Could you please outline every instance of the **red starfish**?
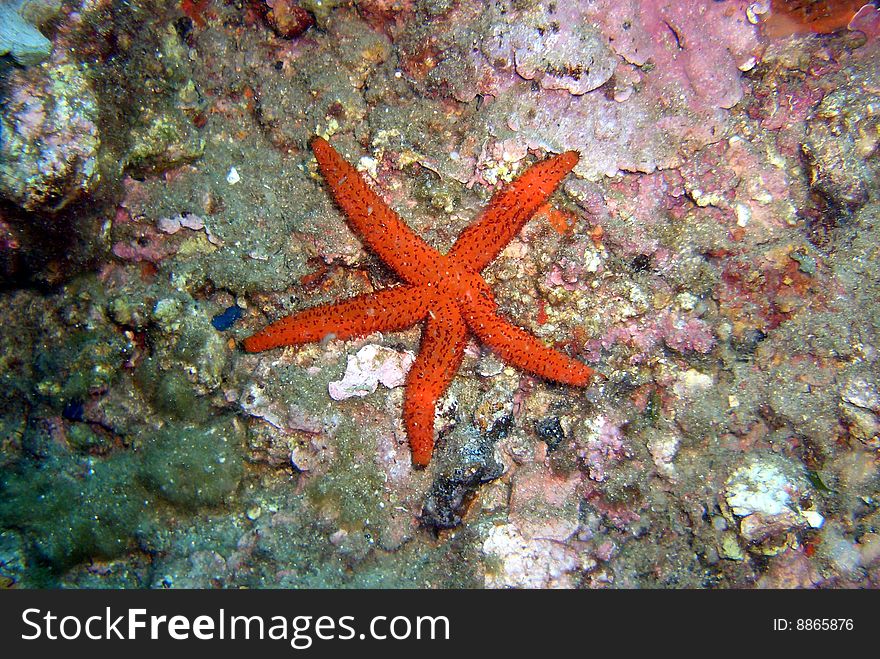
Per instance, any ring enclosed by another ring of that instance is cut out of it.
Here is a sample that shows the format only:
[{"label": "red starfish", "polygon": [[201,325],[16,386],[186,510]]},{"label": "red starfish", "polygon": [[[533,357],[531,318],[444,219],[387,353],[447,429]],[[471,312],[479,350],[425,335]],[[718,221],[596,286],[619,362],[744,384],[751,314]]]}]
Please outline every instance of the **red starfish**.
[{"label": "red starfish", "polygon": [[311,144],[321,171],[352,229],[406,284],[309,309],[279,319],[243,341],[244,350],[252,353],[276,347],[322,341],[329,337],[343,340],[376,332],[401,330],[426,320],[419,353],[407,377],[403,411],[404,421],[415,466],[427,466],[434,447],[433,429],[436,401],[443,395],[462,362],[468,330],[504,360],[525,371],[553,381],[578,386],[587,386],[594,371],[588,366],[544,345],[539,339],[499,317],[490,287],[479,274],[500,252],[545,201],[580,158],[573,150],[530,166],[519,178],[495,194],[479,220],[465,228],[448,254],[441,254],[416,235],[379,197],[325,139],[315,137]]}]

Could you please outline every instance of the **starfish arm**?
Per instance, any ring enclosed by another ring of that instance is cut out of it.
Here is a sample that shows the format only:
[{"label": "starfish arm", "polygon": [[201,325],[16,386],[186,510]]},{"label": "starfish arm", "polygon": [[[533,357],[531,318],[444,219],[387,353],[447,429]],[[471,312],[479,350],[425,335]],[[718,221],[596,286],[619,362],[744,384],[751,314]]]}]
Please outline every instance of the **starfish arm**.
[{"label": "starfish arm", "polygon": [[579,160],[579,154],[574,151],[569,151],[534,164],[513,182],[495,194],[481,217],[462,232],[448,255],[455,261],[474,272],[479,272],[498,255],[531,217],[546,201],[561,181],[571,170]]},{"label": "starfish arm", "polygon": [[340,302],[322,305],[295,313],[272,323],[244,340],[243,347],[246,352],[260,352],[281,346],[302,344],[332,338],[343,340],[380,331],[393,331],[407,328],[420,321],[426,316],[428,311],[429,290],[414,286],[400,286],[372,293],[360,295]]},{"label": "starfish arm", "polygon": [[437,264],[440,254],[414,233],[403,221],[367,184],[359,173],[324,139],[315,136],[311,144],[320,169],[332,192],[334,198],[345,214],[349,224],[358,236],[397,274],[409,284],[428,284],[439,268]]},{"label": "starfish arm", "polygon": [[552,381],[577,386],[588,386],[594,371],[588,366],[543,344],[537,337],[513,325],[496,313],[494,301],[482,294],[470,298],[462,302],[462,313],[467,325],[480,341],[492,349],[501,359],[522,370]]},{"label": "starfish arm", "polygon": [[436,403],[446,390],[462,362],[467,336],[467,328],[455,303],[449,302],[435,310],[434,314],[429,316],[422,335],[419,353],[407,377],[403,410],[404,423],[409,441],[414,465],[424,468],[431,459],[434,445],[434,422]]}]

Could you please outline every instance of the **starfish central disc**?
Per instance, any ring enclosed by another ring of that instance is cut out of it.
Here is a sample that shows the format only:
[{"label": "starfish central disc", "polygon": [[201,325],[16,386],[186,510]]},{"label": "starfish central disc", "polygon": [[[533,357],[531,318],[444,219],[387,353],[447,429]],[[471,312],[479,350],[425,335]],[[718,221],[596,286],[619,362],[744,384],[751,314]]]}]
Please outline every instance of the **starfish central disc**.
[{"label": "starfish central disc", "polygon": [[404,281],[402,285],[307,309],[278,320],[242,341],[246,352],[258,352],[281,346],[321,341],[330,336],[342,340],[377,332],[401,330],[425,321],[419,353],[407,377],[403,410],[404,422],[415,466],[427,466],[433,453],[435,408],[462,363],[467,336],[473,334],[506,362],[548,380],[581,387],[589,384],[594,371],[583,363],[543,344],[538,338],[499,316],[491,290],[480,273],[503,249],[547,199],[578,161],[578,153],[571,151],[546,159],[528,168],[520,177],[496,193],[477,221],[465,228],[448,254],[444,256],[418,237],[326,140],[316,137],[311,144],[320,170],[352,230]]}]

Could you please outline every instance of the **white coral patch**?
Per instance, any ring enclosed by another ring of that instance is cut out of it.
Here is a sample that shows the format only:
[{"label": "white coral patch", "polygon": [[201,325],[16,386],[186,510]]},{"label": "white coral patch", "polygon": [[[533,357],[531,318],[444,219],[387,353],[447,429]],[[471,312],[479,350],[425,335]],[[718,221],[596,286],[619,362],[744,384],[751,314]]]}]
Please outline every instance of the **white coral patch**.
[{"label": "white coral patch", "polygon": [[329,383],[329,394],[335,400],[342,400],[356,396],[365,396],[375,391],[379,383],[391,389],[404,384],[406,375],[414,360],[414,354],[409,351],[397,351],[386,347],[370,344],[360,349],[356,355],[348,357],[347,368],[342,380]]}]

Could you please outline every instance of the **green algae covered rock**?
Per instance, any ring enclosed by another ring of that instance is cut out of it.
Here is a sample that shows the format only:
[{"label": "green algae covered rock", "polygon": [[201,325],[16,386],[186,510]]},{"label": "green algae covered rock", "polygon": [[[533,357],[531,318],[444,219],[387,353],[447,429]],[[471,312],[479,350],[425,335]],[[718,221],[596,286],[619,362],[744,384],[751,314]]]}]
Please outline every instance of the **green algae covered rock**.
[{"label": "green algae covered rock", "polygon": [[203,388],[210,391],[217,389],[220,385],[229,354],[225,339],[211,326],[209,313],[204,310],[187,295],[183,293],[158,300],[151,315],[158,331],[151,334],[155,349],[155,355],[164,362],[185,365],[190,369],[191,380]]},{"label": "green algae covered rock", "polygon": [[182,366],[166,369],[161,369],[157,359],[150,357],[145,359],[135,372],[135,380],[139,389],[148,399],[153,408],[164,418],[196,424],[202,423],[207,420],[211,413],[209,398],[197,394],[193,384],[188,379]]},{"label": "green algae covered rock", "polygon": [[243,457],[242,450],[244,432],[237,420],[226,418],[206,426],[169,424],[157,432],[145,445],[140,475],[147,487],[173,504],[191,508],[221,504],[236,490],[243,474]]},{"label": "green algae covered rock", "polygon": [[159,114],[144,112],[140,119],[140,125],[136,125],[131,132],[132,143],[126,158],[129,170],[138,174],[159,173],[199,159],[204,153],[205,143],[184,113],[176,108],[170,108]]},{"label": "green algae covered rock", "polygon": [[150,504],[149,498],[137,483],[135,476],[135,462],[129,454],[118,454],[102,460],[92,460],[87,466],[72,462],[62,465],[60,470],[46,464],[25,466],[14,472],[3,474],[0,483],[0,526],[21,530],[34,556],[53,570],[64,570],[88,558],[114,558],[129,548]]},{"label": "green algae covered rock", "polygon": [[34,355],[34,369],[38,378],[35,385],[36,391],[59,408],[71,400],[86,398],[91,392],[106,391],[118,377],[120,367],[130,355],[132,346],[124,337],[105,324],[91,329],[60,335],[48,332],[44,334],[45,339],[54,336],[57,340],[48,340],[37,346]]}]

